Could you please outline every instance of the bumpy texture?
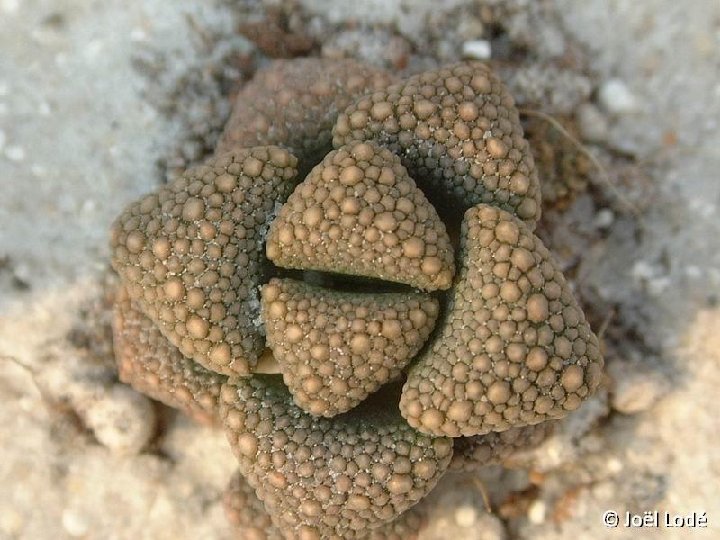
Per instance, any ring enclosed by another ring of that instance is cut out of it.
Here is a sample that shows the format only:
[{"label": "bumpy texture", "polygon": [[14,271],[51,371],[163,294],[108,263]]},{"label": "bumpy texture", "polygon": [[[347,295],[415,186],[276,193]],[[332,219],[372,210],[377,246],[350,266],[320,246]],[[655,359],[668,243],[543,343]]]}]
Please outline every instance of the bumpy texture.
[{"label": "bumpy texture", "polygon": [[485,64],[465,62],[422,73],[361,98],[340,115],[333,132],[333,144],[337,148],[353,140],[373,140],[388,148],[401,157],[410,174],[424,190],[431,189],[441,197],[452,196],[455,208],[464,210],[479,203],[488,203],[514,213],[532,229],[540,215],[540,189],[531,154],[512,97],[502,83]]},{"label": "bumpy texture", "polygon": [[296,404],[309,413],[329,417],[351,409],[382,385],[400,375],[401,371],[420,349],[434,327],[439,308],[438,301],[423,293],[343,293],[289,279],[273,279],[262,289],[262,313],[265,324],[267,341],[282,369],[284,381],[292,394]]},{"label": "bumpy texture", "polygon": [[487,434],[470,437],[460,437],[454,439],[454,451],[450,466],[451,470],[464,472],[473,471],[485,466],[502,463],[516,452],[533,448],[541,443],[553,432],[554,422],[546,421],[535,425],[511,428],[502,432],[492,432]]},{"label": "bumpy texture", "polygon": [[262,278],[264,259],[263,241],[277,203],[284,201],[292,187],[296,172],[296,159],[286,150],[276,147],[259,147],[249,150],[238,150],[209,160],[202,166],[189,170],[183,177],[130,205],[114,223],[111,234],[112,264],[123,279],[130,296],[170,341],[187,357],[214,371],[225,374],[249,374],[265,344],[258,330],[259,308],[258,287]]},{"label": "bumpy texture", "polygon": [[481,204],[467,211],[463,223],[460,258],[463,264],[450,299],[442,329],[434,342],[410,370],[400,402],[401,411],[410,424],[427,433],[456,436],[472,436],[561,417],[577,407],[599,384],[603,364],[598,342],[555,262],[540,240],[520,221],[503,210]]},{"label": "bumpy texture", "polygon": [[[285,536],[273,525],[269,515],[252,488],[240,473],[236,473],[232,478],[223,496],[223,504],[229,521],[237,527],[237,540],[282,540]],[[371,530],[365,535],[358,534],[358,537],[368,540],[416,540],[419,532],[427,520],[427,512],[424,504],[420,503],[406,511],[394,521]]]},{"label": "bumpy texture", "polygon": [[220,410],[231,445],[240,463],[240,470],[263,502],[275,525],[289,538],[317,539],[324,538],[359,538],[370,529],[389,522],[416,503],[432,489],[449,464],[452,454],[452,441],[448,438],[423,435],[410,427],[399,415],[395,406],[389,406],[397,396],[387,387],[347,413],[331,419],[313,417],[293,404],[291,395],[278,376],[256,376],[225,384],[221,392]]},{"label": "bumpy texture", "polygon": [[237,528],[236,540],[283,540],[283,536],[274,525],[262,502],[256,495],[254,489],[250,486],[241,473],[237,472],[232,477],[223,495],[223,505],[229,522]]},{"label": "bumpy texture", "polygon": [[433,207],[394,154],[373,144],[355,142],[330,153],[293,192],[270,227],[266,249],[268,258],[279,266],[332,272],[376,278],[407,284],[425,290],[447,289],[451,285],[454,272],[453,250],[444,225]]},{"label": "bumpy texture", "polygon": [[226,381],[227,377],[213,372],[186,358],[162,335],[156,325],[133,306],[125,289],[121,288],[115,299],[113,325],[113,337],[120,380],[130,385],[137,390],[169,406],[179,409],[199,421],[210,423],[217,421],[218,402],[221,386]]},{"label": "bumpy texture", "polygon": [[[532,231],[540,214],[538,179],[510,95],[484,64],[464,63],[420,74],[388,87],[389,76],[350,61],[305,60],[272,64],[241,92],[214,159],[128,207],[112,226],[113,263],[126,290],[117,301],[114,332],[121,377],[141,391],[201,419],[221,418],[245,479],[235,478],[224,502],[244,538],[333,538],[408,539],[418,532],[424,512],[418,504],[448,468],[468,470],[507,459],[517,450],[538,443],[552,426],[548,421],[576,408],[598,386],[602,364],[597,341],[555,263]],[[446,307],[433,334],[442,295],[407,291],[408,286],[429,291],[448,290]],[[330,130],[341,107],[351,104],[335,123],[333,144],[338,148],[310,171],[330,144]],[[458,276],[447,227],[460,239]],[[387,292],[365,277],[398,283]],[[294,191],[298,167],[311,173]],[[323,282],[312,285],[287,278],[298,275]],[[404,387],[396,380],[413,360]],[[273,143],[298,153],[301,163],[286,149],[254,145]],[[269,260],[300,271],[273,270]]]},{"label": "bumpy texture", "polygon": [[306,58],[291,61],[283,60],[275,61],[259,72],[238,94],[232,112],[217,146],[217,153],[222,153],[232,149],[265,145],[277,145],[286,147],[301,160],[300,170],[304,170],[313,160],[318,161],[331,146],[331,130],[339,112],[346,108],[353,100],[367,92],[375,91],[387,85],[391,80],[390,74],[353,60],[337,60]]}]

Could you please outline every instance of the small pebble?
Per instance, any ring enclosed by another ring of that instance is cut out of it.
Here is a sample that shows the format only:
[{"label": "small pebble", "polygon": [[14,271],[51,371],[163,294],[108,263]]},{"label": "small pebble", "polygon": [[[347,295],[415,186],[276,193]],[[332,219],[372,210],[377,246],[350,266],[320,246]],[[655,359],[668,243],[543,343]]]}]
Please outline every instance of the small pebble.
[{"label": "small pebble", "polygon": [[13,14],[17,12],[19,8],[20,4],[20,0],[3,0],[0,3],[0,7],[5,13]]},{"label": "small pebble", "polygon": [[484,513],[479,516],[478,522],[475,525],[474,530],[478,535],[472,537],[480,540],[505,540],[508,535],[503,523],[499,518],[491,514]]},{"label": "small pebble", "polygon": [[98,398],[89,402],[81,413],[87,425],[93,432],[98,441],[110,450],[120,453],[138,453],[149,441],[154,433],[156,420],[154,410],[149,399],[126,386],[117,384],[113,386]]},{"label": "small pebble", "polygon": [[36,177],[43,177],[47,175],[47,168],[41,165],[36,164],[32,164],[30,168],[31,173]]},{"label": "small pebble", "polygon": [[601,209],[596,215],[594,221],[594,225],[599,228],[606,228],[610,227],[613,223],[615,218],[614,212],[610,209]]},{"label": "small pebble", "polygon": [[71,509],[64,509],[61,519],[64,530],[72,537],[80,537],[84,536],[88,533],[89,529],[87,521],[75,511]]},{"label": "small pebble", "polygon": [[667,384],[660,375],[643,369],[639,369],[624,362],[613,362],[608,367],[608,371],[614,382],[613,388],[610,397],[610,404],[612,408],[624,414],[637,414],[649,410],[660,398],[666,392]]},{"label": "small pebble", "polygon": [[612,474],[617,474],[622,471],[623,467],[623,462],[613,456],[612,458],[608,459],[607,464],[606,462],[607,471]]},{"label": "small pebble", "polygon": [[134,42],[144,42],[148,40],[148,36],[146,31],[141,28],[134,28],[130,33],[130,40]]},{"label": "small pebble", "polygon": [[462,55],[464,58],[480,60],[487,60],[491,58],[492,54],[490,41],[486,40],[471,40],[463,43],[462,50]]},{"label": "small pebble", "polygon": [[590,103],[584,103],[578,107],[576,114],[577,115],[578,125],[582,139],[589,142],[599,143],[607,140],[609,128],[606,116],[600,111],[598,107]]},{"label": "small pebble", "polygon": [[615,115],[623,115],[638,112],[639,108],[639,104],[638,99],[627,86],[623,80],[613,78],[608,80],[600,87],[599,94],[599,99],[600,103],[606,112]]},{"label": "small pebble", "polygon": [[9,537],[15,537],[19,535],[23,528],[25,523],[22,515],[14,508],[7,508],[0,511],[0,531]]},{"label": "small pebble", "polygon": [[477,512],[475,508],[471,506],[462,506],[455,511],[455,521],[460,527],[469,528],[474,526],[477,520]]},{"label": "small pebble", "polygon": [[467,40],[471,40],[483,35],[485,30],[484,25],[480,19],[471,16],[462,18],[458,26],[457,31],[459,36]]},{"label": "small pebble", "polygon": [[616,492],[616,486],[614,481],[601,481],[596,484],[591,488],[591,492],[594,499],[598,501],[611,501],[617,497]]},{"label": "small pebble", "polygon": [[5,154],[8,159],[12,161],[18,162],[23,160],[25,156],[25,152],[23,148],[19,146],[8,146],[5,150]]},{"label": "small pebble", "polygon": [[546,505],[544,501],[540,500],[535,500],[530,506],[528,510],[528,518],[531,523],[539,525],[545,522],[546,514]]}]

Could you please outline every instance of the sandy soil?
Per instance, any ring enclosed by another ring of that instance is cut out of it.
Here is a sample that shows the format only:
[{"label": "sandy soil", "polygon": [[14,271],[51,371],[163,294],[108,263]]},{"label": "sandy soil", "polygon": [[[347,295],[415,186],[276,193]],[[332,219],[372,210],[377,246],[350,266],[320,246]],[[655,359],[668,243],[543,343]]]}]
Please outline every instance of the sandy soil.
[{"label": "sandy soil", "polygon": [[[720,380],[720,222],[717,216],[720,203],[720,4],[714,1],[492,0],[337,2],[318,0],[287,2],[59,0],[0,0],[0,426],[0,538],[221,538],[235,537],[221,509],[221,493],[235,466],[222,431],[192,423],[116,383],[107,327],[108,253],[106,238],[110,222],[124,205],[208,153],[229,110],[230,94],[274,50],[262,50],[237,32],[239,25],[272,19],[308,39],[305,53],[332,57],[352,56],[397,70],[411,71],[460,58],[465,43],[480,40],[526,109],[568,118],[586,149],[602,165],[602,175],[592,165],[570,197],[548,203],[541,233],[559,256],[596,329],[604,334],[608,369],[605,387],[539,449],[517,458],[514,469],[489,468],[475,478],[447,476],[432,497],[432,514],[424,539],[717,537],[720,530],[720,422],[715,410]],[[706,513],[708,528],[607,529],[602,516],[604,511]]]}]

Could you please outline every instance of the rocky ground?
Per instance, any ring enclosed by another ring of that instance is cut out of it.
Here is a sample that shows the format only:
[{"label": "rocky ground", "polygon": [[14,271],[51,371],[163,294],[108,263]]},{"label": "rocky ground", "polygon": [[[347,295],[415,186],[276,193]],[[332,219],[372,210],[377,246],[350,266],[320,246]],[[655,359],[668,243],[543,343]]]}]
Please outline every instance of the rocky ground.
[{"label": "rocky ground", "polygon": [[[106,238],[110,222],[125,204],[208,154],[227,115],[232,92],[269,58],[305,55],[350,56],[407,73],[470,55],[492,61],[516,94],[542,167],[546,205],[541,235],[558,255],[605,346],[607,373],[605,387],[540,448],[515,459],[510,469],[492,468],[477,476],[447,476],[435,493],[425,539],[716,537],[720,528],[720,421],[715,413],[720,377],[720,181],[720,4],[714,1],[540,0],[365,1],[299,0],[295,2],[114,0],[0,0],[0,426],[0,538],[234,538],[221,508],[221,493],[235,466],[222,431],[195,424],[117,383],[109,340],[107,303],[112,284]],[[602,516],[604,511],[706,513],[707,529],[607,529]]]}]

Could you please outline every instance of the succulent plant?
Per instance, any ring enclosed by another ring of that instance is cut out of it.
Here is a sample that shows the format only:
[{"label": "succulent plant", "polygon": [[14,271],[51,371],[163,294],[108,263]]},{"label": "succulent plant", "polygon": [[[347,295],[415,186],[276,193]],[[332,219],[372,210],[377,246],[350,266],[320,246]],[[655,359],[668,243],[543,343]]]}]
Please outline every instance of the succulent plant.
[{"label": "succulent plant", "polygon": [[395,82],[388,74],[350,61],[303,60],[273,63],[240,93],[215,156],[131,205],[117,218],[111,233],[112,262],[124,285],[116,300],[114,335],[120,377],[138,390],[202,420],[222,422],[239,464],[239,475],[232,480],[225,502],[232,520],[258,538],[387,538],[413,536],[424,519],[421,501],[448,469],[463,470],[493,463],[544,438],[555,420],[577,408],[598,386],[603,363],[596,338],[553,257],[533,232],[540,213],[540,186],[511,95],[488,67],[480,63],[460,63]]}]

